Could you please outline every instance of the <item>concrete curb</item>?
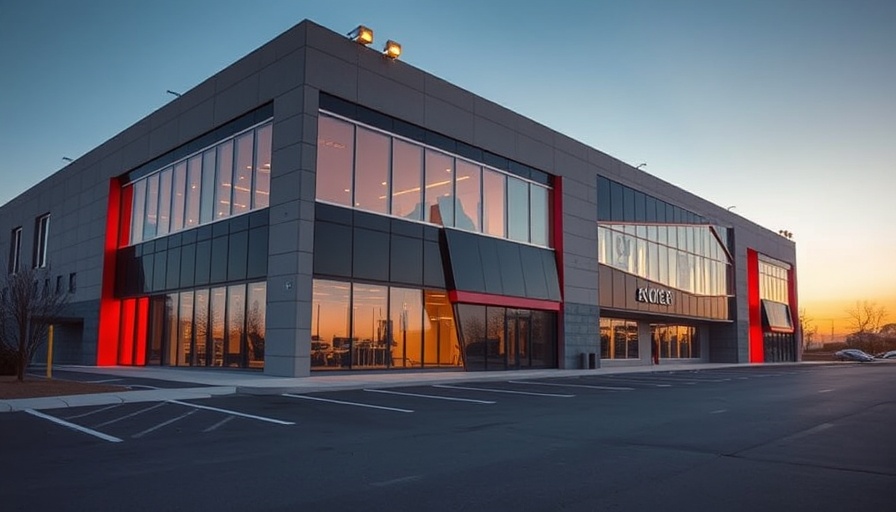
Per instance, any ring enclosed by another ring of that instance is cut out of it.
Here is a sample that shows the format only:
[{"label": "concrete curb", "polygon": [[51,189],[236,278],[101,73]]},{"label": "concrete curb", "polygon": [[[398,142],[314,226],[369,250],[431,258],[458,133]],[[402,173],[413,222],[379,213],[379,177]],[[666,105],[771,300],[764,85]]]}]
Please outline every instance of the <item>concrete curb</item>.
[{"label": "concrete curb", "polygon": [[200,399],[233,394],[237,392],[236,386],[218,386],[214,387],[182,388],[132,391],[47,397],[6,400],[0,401],[0,413],[20,411],[27,409],[39,410],[129,403]]}]

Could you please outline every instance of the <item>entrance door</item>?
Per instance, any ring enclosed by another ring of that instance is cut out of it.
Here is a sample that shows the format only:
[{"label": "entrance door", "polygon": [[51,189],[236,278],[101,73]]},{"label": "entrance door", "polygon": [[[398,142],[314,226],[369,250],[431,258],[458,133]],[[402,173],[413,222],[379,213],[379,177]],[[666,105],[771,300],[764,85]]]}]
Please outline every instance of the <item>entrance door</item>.
[{"label": "entrance door", "polygon": [[506,318],[506,327],[507,331],[506,340],[506,365],[508,369],[518,369],[522,367],[527,368],[531,366],[530,355],[530,319],[528,315],[528,311],[523,312],[508,310]]}]

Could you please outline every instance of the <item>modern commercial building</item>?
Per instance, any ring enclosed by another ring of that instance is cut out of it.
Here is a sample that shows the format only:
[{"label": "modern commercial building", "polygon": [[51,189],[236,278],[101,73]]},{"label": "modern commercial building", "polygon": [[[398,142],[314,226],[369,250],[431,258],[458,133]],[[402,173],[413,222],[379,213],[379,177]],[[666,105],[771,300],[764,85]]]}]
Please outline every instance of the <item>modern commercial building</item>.
[{"label": "modern commercial building", "polygon": [[58,320],[55,361],[102,365],[153,365],[261,368],[270,375],[297,376],[328,370],[459,368],[485,370],[651,364],[653,359],[695,362],[761,362],[799,359],[792,314],[797,308],[794,242],[666,182],[357,41],[304,21],[58,171],[0,209],[0,227],[11,273],[25,265],[50,269],[45,291],[71,292],[68,312]]}]

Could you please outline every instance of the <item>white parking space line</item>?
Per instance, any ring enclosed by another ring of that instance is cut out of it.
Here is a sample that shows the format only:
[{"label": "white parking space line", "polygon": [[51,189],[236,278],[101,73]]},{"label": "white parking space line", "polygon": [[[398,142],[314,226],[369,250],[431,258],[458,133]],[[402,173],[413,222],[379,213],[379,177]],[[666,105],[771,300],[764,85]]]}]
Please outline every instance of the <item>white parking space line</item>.
[{"label": "white parking space line", "polygon": [[486,404],[495,404],[495,401],[491,401],[481,400],[462,398],[420,394],[374,389],[364,389],[365,392],[370,392],[395,395],[416,397],[452,401]]},{"label": "white parking space line", "polygon": [[121,381],[122,379],[118,378],[114,378],[112,379],[107,379],[88,381],[84,381],[87,383],[97,384]]},{"label": "white parking space line", "polygon": [[175,400],[169,400],[168,403],[171,403],[190,407],[218,412],[235,416],[237,416],[283,425],[294,425],[296,422],[287,421],[265,417],[224,409]]},{"label": "white parking space line", "polygon": [[109,425],[125,419],[127,419],[149,411],[163,406],[166,404],[163,402],[137,411],[118,418],[113,419],[100,424],[96,425],[97,428]]},{"label": "white parking space line", "polygon": [[202,431],[205,433],[211,432],[222,426],[235,418],[235,416],[227,416],[227,417]]},{"label": "white parking space line", "polygon": [[514,394],[536,396],[567,398],[575,397],[575,395],[565,394],[536,393],[532,392],[514,391],[510,390],[486,388],[474,387],[468,387],[438,384],[432,386],[437,388],[452,389],[478,391],[510,394]]},{"label": "white parking space line", "polygon": [[819,393],[826,393],[834,391],[834,389],[822,389],[824,390],[820,390]]},{"label": "white parking space line", "polygon": [[611,380],[624,382],[628,382],[641,385],[645,385],[657,387],[672,387],[672,384],[657,384],[653,381],[640,379],[627,378],[615,377],[610,377]]},{"label": "white parking space line", "polygon": [[510,383],[532,385],[564,387],[570,387],[592,389],[618,391],[632,391],[636,389],[629,387],[608,386],[573,384],[549,383],[541,382],[519,381],[507,381]]},{"label": "white parking space line", "polygon": [[346,405],[385,410],[396,412],[409,413],[413,413],[413,410],[381,406],[375,405],[344,401],[314,397],[303,395],[289,394],[287,393],[282,395],[286,397],[317,401]]},{"label": "white parking space line", "polygon": [[116,408],[121,406],[123,404],[115,404],[85,413],[72,416],[65,417],[65,419],[75,419],[85,417],[97,413]]},{"label": "white parking space line", "polygon": [[94,436],[109,442],[123,442],[120,438],[108,435],[98,431],[94,430],[48,415],[39,412],[31,409],[25,409],[24,412],[53,422],[66,427]]},{"label": "white parking space line", "polygon": [[727,409],[718,409],[720,410],[711,411],[710,414],[719,414],[727,412]]},{"label": "white parking space line", "polygon": [[170,419],[157,425],[133,435],[132,434],[132,438],[139,438],[145,435],[189,416],[193,414],[198,411],[193,410],[174,418]]}]

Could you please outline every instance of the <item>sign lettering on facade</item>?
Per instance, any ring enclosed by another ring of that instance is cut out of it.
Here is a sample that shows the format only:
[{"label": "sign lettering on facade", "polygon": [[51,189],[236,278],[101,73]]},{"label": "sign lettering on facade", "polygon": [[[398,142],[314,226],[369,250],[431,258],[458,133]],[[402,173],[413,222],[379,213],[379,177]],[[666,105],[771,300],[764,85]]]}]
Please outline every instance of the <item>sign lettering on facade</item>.
[{"label": "sign lettering on facade", "polygon": [[672,291],[653,288],[641,287],[637,289],[636,301],[646,303],[664,305],[672,305],[673,301]]}]

